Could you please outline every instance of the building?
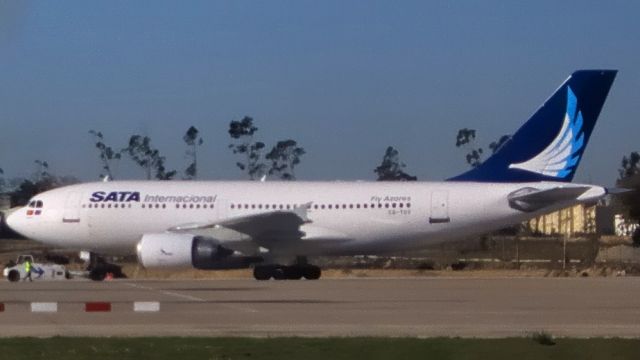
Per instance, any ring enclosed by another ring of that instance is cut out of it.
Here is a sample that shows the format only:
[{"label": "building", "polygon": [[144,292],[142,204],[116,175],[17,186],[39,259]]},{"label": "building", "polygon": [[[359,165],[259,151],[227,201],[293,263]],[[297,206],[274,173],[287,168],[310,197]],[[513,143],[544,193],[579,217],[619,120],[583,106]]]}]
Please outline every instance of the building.
[{"label": "building", "polygon": [[593,234],[597,233],[596,217],[598,205],[594,204],[587,205],[580,204],[575,206],[563,209],[546,214],[530,220],[524,224],[532,232],[537,234],[552,235],[564,235],[571,236],[577,234]]}]

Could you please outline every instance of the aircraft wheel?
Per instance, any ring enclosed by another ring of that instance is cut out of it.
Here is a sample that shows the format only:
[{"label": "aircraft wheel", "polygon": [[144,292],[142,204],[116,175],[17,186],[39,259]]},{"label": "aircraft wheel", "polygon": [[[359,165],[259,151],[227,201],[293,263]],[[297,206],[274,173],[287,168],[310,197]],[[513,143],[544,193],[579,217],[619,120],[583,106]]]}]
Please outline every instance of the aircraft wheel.
[{"label": "aircraft wheel", "polygon": [[320,278],[321,276],[321,271],[320,267],[312,265],[308,265],[310,266],[305,266],[303,269],[303,277],[308,280],[316,280]]},{"label": "aircraft wheel", "polygon": [[15,270],[11,270],[8,274],[8,280],[11,282],[16,282],[20,280],[20,275],[19,271]]},{"label": "aircraft wheel", "polygon": [[277,266],[273,268],[272,275],[275,281],[276,280],[285,280],[289,277],[287,277],[287,273],[286,271],[287,267],[283,266]]},{"label": "aircraft wheel", "polygon": [[268,266],[256,266],[255,268],[254,266],[253,274],[255,279],[261,281],[270,280],[272,276],[272,267]]},{"label": "aircraft wheel", "polygon": [[303,276],[303,268],[299,266],[288,266],[284,268],[286,277],[286,279],[293,280],[300,280]]}]

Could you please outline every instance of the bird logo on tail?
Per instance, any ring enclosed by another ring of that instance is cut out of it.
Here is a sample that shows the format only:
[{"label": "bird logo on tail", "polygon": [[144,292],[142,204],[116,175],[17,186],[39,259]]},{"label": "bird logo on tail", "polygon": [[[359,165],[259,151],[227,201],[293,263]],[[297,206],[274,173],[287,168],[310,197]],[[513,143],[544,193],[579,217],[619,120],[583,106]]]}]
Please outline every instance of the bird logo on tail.
[{"label": "bird logo on tail", "polygon": [[583,119],[582,112],[578,110],[577,98],[569,85],[567,88],[567,104],[565,116],[561,129],[556,137],[547,147],[534,157],[524,162],[509,165],[510,169],[515,168],[548,176],[560,178],[565,178],[571,174],[573,169],[579,162],[584,144]]}]

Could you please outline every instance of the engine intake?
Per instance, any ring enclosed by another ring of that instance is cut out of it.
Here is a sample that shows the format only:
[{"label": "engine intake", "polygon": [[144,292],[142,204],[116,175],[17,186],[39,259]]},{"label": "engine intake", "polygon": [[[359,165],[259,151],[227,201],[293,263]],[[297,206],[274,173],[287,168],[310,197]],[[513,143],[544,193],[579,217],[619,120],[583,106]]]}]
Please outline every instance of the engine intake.
[{"label": "engine intake", "polygon": [[145,234],[137,245],[137,255],[139,263],[146,268],[183,268],[192,267],[197,269],[210,270],[245,268],[254,263],[261,262],[261,257],[243,255],[221,245],[217,239],[187,234],[161,233],[159,234]]}]

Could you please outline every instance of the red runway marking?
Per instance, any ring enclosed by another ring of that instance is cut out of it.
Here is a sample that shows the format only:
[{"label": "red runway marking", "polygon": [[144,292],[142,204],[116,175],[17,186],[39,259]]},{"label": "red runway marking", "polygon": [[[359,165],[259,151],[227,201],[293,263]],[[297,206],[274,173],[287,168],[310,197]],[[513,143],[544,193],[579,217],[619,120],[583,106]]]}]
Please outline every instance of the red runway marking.
[{"label": "red runway marking", "polygon": [[88,302],[86,303],[85,304],[85,312],[110,312],[111,310],[111,303],[107,302]]}]

